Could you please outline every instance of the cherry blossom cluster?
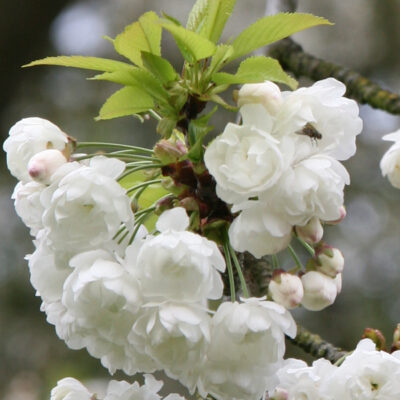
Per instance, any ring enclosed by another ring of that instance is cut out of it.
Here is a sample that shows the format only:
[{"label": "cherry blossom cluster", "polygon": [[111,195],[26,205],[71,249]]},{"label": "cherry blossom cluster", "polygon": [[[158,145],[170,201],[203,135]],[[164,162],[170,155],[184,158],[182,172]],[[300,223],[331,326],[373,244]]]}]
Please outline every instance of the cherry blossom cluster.
[{"label": "cherry blossom cluster", "polygon": [[229,123],[223,132],[207,148],[204,159],[207,167],[217,182],[216,192],[221,199],[232,205],[232,211],[239,214],[230,226],[229,235],[233,248],[239,252],[248,251],[257,257],[275,253],[286,248],[291,240],[293,227],[305,227],[313,218],[319,221],[333,222],[341,219],[343,212],[343,188],[349,181],[348,172],[340,162],[349,158],[356,152],[355,137],[362,131],[362,122],[358,115],[358,106],[355,101],[343,97],[346,89],[342,83],[332,78],[316,82],[310,87],[282,93],[272,81],[259,84],[245,84],[238,93],[238,102],[242,119],[242,125]]},{"label": "cherry blossom cluster", "polygon": [[313,362],[311,367],[301,360],[291,359],[286,360],[284,365],[277,373],[280,382],[275,390],[270,393],[270,400],[288,400],[292,399],[315,400],[342,400],[361,399],[365,400],[380,399],[395,399],[400,398],[400,351],[395,351],[390,354],[384,351],[377,351],[374,343],[369,339],[362,339],[355,350],[338,366],[331,364],[327,359],[319,359]]},{"label": "cherry blossom cluster", "polygon": [[127,375],[164,370],[168,376],[177,379],[192,392],[197,389],[204,398],[210,393],[217,399],[257,399],[276,386],[276,372],[282,363],[285,350],[284,335],[295,337],[296,331],[294,320],[285,308],[264,298],[244,298],[239,301],[221,303],[215,312],[208,309],[208,300],[220,300],[223,295],[223,283],[220,273],[225,271],[225,261],[216,243],[188,230],[190,219],[183,208],[176,207],[164,212],[157,220],[155,233],[149,234],[142,225],[134,237],[128,233],[125,240],[117,240],[122,227],[129,233],[135,230],[135,217],[131,207],[131,200],[118,181],[125,168],[125,163],[115,158],[75,156],[69,148],[70,138],[55,125],[39,118],[29,118],[20,121],[13,127],[4,145],[10,172],[20,180],[13,195],[17,212],[34,236],[35,251],[27,257],[33,286],[42,300],[42,309],[60,337],[73,349],[85,348],[112,372],[122,369]]}]

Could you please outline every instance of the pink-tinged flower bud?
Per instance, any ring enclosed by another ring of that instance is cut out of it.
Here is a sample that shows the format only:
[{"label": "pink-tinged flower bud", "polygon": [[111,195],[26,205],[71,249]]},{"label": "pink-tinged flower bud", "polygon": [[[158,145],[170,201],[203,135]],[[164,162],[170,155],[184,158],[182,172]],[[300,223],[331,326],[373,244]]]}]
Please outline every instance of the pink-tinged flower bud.
[{"label": "pink-tinged flower bud", "polygon": [[299,238],[312,245],[318,243],[322,239],[323,233],[323,228],[319,218],[314,217],[309,220],[307,224],[303,226],[296,226],[295,231]]},{"label": "pink-tinged flower bud", "polygon": [[335,286],[336,284],[337,294],[339,294],[341,292],[342,288],[342,274],[340,273],[334,278]]},{"label": "pink-tinged flower bud", "polygon": [[262,83],[258,83],[246,84],[242,86],[238,93],[238,106],[240,107],[246,104],[262,104],[269,114],[275,115],[279,110],[283,102],[282,95],[280,90],[278,86],[272,82],[268,81]]},{"label": "pink-tinged flower bud", "polygon": [[50,179],[53,174],[59,167],[67,162],[67,160],[61,151],[54,149],[50,149],[39,152],[30,158],[28,165],[28,172],[31,178],[36,181],[43,184],[50,184]]},{"label": "pink-tinged flower bud", "polygon": [[323,273],[333,278],[334,278],[343,271],[344,265],[344,259],[343,255],[339,249],[324,244],[324,245],[318,248],[316,252],[316,267],[318,271]]},{"label": "pink-tinged flower bud", "polygon": [[297,276],[286,272],[278,271],[270,282],[269,285],[269,294],[275,302],[283,306],[287,309],[291,309],[297,307],[301,303],[303,296],[303,287],[301,279]]},{"label": "pink-tinged flower bud", "polygon": [[372,340],[375,344],[376,345],[376,349],[380,351],[385,351],[387,350],[386,345],[386,340],[384,336],[380,330],[371,328],[365,328],[363,333],[362,338],[363,339],[367,338]]},{"label": "pink-tinged flower bud", "polygon": [[182,156],[186,154],[187,151],[182,143],[178,141],[175,143],[169,140],[163,139],[156,144],[154,148],[154,152],[157,158],[164,164],[169,164],[177,162]]},{"label": "pink-tinged flower bud", "polygon": [[313,311],[319,311],[334,303],[337,293],[337,288],[335,280],[324,274],[317,271],[309,271],[301,277],[303,285],[304,293],[303,299],[301,303],[306,309]]},{"label": "pink-tinged flower bud", "polygon": [[331,221],[325,221],[326,224],[331,225],[336,225],[343,221],[347,214],[346,210],[344,206],[341,206],[339,210],[340,214],[339,218],[335,220]]},{"label": "pink-tinged flower bud", "polygon": [[288,400],[289,398],[289,394],[287,390],[279,387],[276,387],[274,391],[272,397],[271,396],[270,400]]},{"label": "pink-tinged flower bud", "polygon": [[400,323],[398,323],[393,335],[393,342],[391,347],[391,351],[393,352],[399,350],[400,350]]}]

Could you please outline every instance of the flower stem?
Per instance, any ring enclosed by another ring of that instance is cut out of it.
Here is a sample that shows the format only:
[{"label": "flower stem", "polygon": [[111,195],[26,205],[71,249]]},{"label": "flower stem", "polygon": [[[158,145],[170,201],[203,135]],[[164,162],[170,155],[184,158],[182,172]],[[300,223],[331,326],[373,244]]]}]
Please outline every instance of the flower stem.
[{"label": "flower stem", "polygon": [[272,263],[273,269],[278,269],[280,267],[280,263],[277,255],[275,254],[274,253],[271,257],[272,259]]},{"label": "flower stem", "polygon": [[248,298],[249,296],[249,292],[246,283],[241,266],[239,262],[235,252],[231,246],[229,242],[228,243],[229,249],[231,257],[236,268],[240,281],[243,294],[244,297]]},{"label": "flower stem", "polygon": [[235,285],[233,271],[231,259],[231,255],[229,249],[229,240],[227,237],[224,241],[223,246],[227,267],[228,272],[230,289],[231,297],[231,301],[234,302],[236,301]]},{"label": "flower stem", "polygon": [[315,256],[315,252],[314,248],[302,239],[300,237],[296,236],[297,239],[301,244],[307,251],[313,258]]},{"label": "flower stem", "polygon": [[304,267],[299,258],[297,254],[291,246],[289,244],[288,249],[288,250],[292,257],[295,262],[296,266],[296,271],[304,269]]},{"label": "flower stem", "polygon": [[140,188],[149,186],[153,184],[157,184],[162,182],[162,180],[160,179],[156,179],[154,180],[146,181],[131,187],[131,188],[128,189],[127,192],[129,194],[135,191]]},{"label": "flower stem", "polygon": [[143,148],[141,147],[128,145],[112,143],[100,142],[78,142],[76,146],[77,149],[80,148],[94,147],[107,148],[128,149],[139,152],[150,154],[154,154],[154,151],[151,149]]}]

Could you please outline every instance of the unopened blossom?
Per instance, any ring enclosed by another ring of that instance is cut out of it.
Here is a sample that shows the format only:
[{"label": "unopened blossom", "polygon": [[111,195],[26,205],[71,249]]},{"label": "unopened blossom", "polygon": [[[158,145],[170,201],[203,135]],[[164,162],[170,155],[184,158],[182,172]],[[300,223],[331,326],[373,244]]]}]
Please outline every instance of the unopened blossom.
[{"label": "unopened blossom", "polygon": [[10,129],[9,136],[3,144],[3,148],[7,155],[7,164],[11,174],[21,181],[25,183],[31,180],[28,170],[28,164],[32,156],[47,149],[56,149],[61,151],[65,150],[68,140],[68,136],[55,125],[49,121],[41,118],[34,117],[32,118],[26,118],[19,121]]},{"label": "unopened blossom", "polygon": [[[296,143],[297,157],[301,157],[322,152],[338,160],[345,160],[351,157],[356,151],[355,139],[362,129],[362,121],[359,116],[359,109],[356,102],[343,96],[346,90],[345,84],[333,78],[329,78],[319,81],[308,87],[282,93],[284,101],[276,117],[274,128],[275,136],[292,135]],[[308,123],[319,133],[320,137],[313,139],[301,132]]]},{"label": "unopened blossom", "polygon": [[387,176],[391,184],[396,188],[400,188],[400,130],[396,131],[396,132],[383,136],[383,140],[389,141],[393,141],[394,143],[386,152],[381,160],[380,165],[381,171],[383,176]]},{"label": "unopened blossom", "polygon": [[50,400],[92,400],[92,395],[84,385],[76,379],[68,377],[61,380],[57,382],[57,386],[52,389],[51,394]]},{"label": "unopened blossom", "polygon": [[204,159],[206,166],[217,182],[216,190],[218,197],[229,203],[234,203],[255,196],[274,185],[278,181],[283,170],[283,156],[278,146],[278,141],[272,137],[266,128],[262,130],[252,125],[244,124],[240,126],[229,122],[222,134],[215,139],[206,149]]},{"label": "unopened blossom", "polygon": [[299,238],[310,244],[316,244],[322,239],[323,235],[323,227],[318,217],[312,217],[305,225],[301,226],[296,226],[295,231]]},{"label": "unopened blossom", "polygon": [[269,294],[275,302],[283,306],[288,309],[294,308],[298,306],[301,302],[304,294],[302,282],[300,278],[296,275],[289,273],[282,272],[282,273],[275,274],[269,284],[268,291]]},{"label": "unopened blossom", "polygon": [[275,115],[279,110],[282,105],[283,101],[282,95],[280,90],[278,86],[274,83],[270,81],[266,81],[262,83],[256,83],[244,84],[238,93],[238,106],[240,107],[246,104],[261,104],[270,115]]},{"label": "unopened blossom", "polygon": [[67,344],[70,348],[77,349],[86,347],[89,353],[93,356],[101,359],[103,365],[113,372],[117,369],[123,369],[129,373],[135,373],[133,365],[135,360],[131,359],[126,355],[127,337],[142,303],[138,282],[115,259],[112,254],[104,250],[94,250],[79,254],[71,259],[70,264],[72,271],[64,283],[62,298],[59,304],[52,304],[45,308],[49,322],[55,325],[57,333]]},{"label": "unopened blossom", "polygon": [[49,184],[52,176],[55,171],[62,165],[67,162],[67,160],[62,152],[58,150],[54,149],[49,149],[40,152],[36,154],[29,160],[28,167],[28,172],[32,180],[45,184]]},{"label": "unopened blossom", "polygon": [[369,400],[380,399],[394,400],[400,398],[400,350],[390,354],[384,351],[377,351],[373,342],[369,339],[363,339],[358,344],[354,352],[347,357],[341,365],[331,376],[326,386],[326,392],[334,399],[348,400],[357,399]]},{"label": "unopened blossom", "polygon": [[168,302],[158,305],[148,305],[143,308],[140,315],[129,334],[128,339],[132,346],[139,352],[155,361],[158,368],[162,368],[170,376],[183,382],[189,389],[193,389],[197,381],[198,377],[196,372],[203,363],[207,347],[210,340],[210,318],[206,311],[196,305]]},{"label": "unopened blossom", "polygon": [[343,255],[340,250],[327,245],[323,245],[320,249],[318,249],[316,254],[317,266],[317,270],[333,278],[335,278],[337,274],[339,274],[343,271],[344,265],[344,259]]},{"label": "unopened blossom", "polygon": [[301,277],[303,285],[304,293],[302,304],[306,309],[313,311],[319,311],[330,305],[335,301],[338,291],[337,285],[334,279],[320,272],[314,271],[309,271]]},{"label": "unopened blossom", "polygon": [[[91,249],[110,242],[123,223],[132,224],[133,216],[130,206],[130,202],[125,190],[119,185],[115,179],[124,170],[124,163],[115,159],[107,159],[103,157],[96,157],[90,161],[89,166],[80,165],[62,177],[59,182],[54,183],[42,192],[41,201],[45,209],[42,220],[48,239],[56,249],[62,247],[77,252]],[[60,174],[64,170],[63,165],[55,175]],[[67,163],[65,168],[70,168],[69,164],[74,163]]]},{"label": "unopened blossom", "polygon": [[164,212],[159,218],[156,227],[161,233],[156,236],[147,238],[143,243],[134,260],[136,266],[135,273],[141,285],[141,291],[148,301],[157,301],[161,302],[166,300],[205,303],[207,299],[218,299],[222,296],[223,284],[220,272],[225,271],[225,261],[215,242],[209,240],[197,234],[185,230],[189,224],[189,219],[184,209],[179,207]]},{"label": "unopened blossom", "polygon": [[[337,367],[333,365],[326,359],[319,359],[313,362],[310,368],[303,360],[291,359],[287,359],[277,373],[279,379],[279,383],[277,387],[271,394],[271,399],[276,400],[284,399],[291,400],[295,400],[299,399],[306,400],[335,400],[331,397],[323,394],[325,383],[330,379],[332,374],[337,371]],[[340,385],[341,382],[336,383]]]},{"label": "unopened blossom", "polygon": [[23,222],[30,230],[31,235],[34,236],[43,228],[42,217],[44,212],[44,208],[40,200],[41,193],[45,189],[45,185],[40,183],[31,181],[32,182],[24,183],[20,182],[16,185],[11,198],[13,199],[16,212]]},{"label": "unopened blossom", "polygon": [[207,360],[203,368],[199,383],[199,392],[204,397],[208,393],[219,400],[252,400],[261,398],[265,390],[270,390],[276,386],[277,380],[276,373],[283,360],[285,348],[285,334],[293,338],[296,333],[296,325],[289,312],[283,307],[275,303],[255,298],[243,299],[243,303],[227,302],[221,304],[212,319],[211,340],[207,355]]}]

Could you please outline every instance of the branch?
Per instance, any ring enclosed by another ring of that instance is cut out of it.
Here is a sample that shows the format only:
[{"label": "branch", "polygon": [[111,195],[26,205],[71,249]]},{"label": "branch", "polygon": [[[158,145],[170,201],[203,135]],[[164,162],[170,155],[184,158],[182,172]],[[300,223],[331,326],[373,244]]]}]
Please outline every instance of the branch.
[{"label": "branch", "polygon": [[330,343],[324,340],[318,335],[312,333],[300,325],[297,325],[297,336],[293,339],[288,338],[292,343],[299,347],[317,359],[322,357],[334,363],[347,354],[348,353],[341,349],[334,346]]},{"label": "branch", "polygon": [[331,63],[315,57],[303,51],[302,47],[291,39],[287,38],[274,45],[270,50],[270,55],[278,60],[284,69],[291,71],[297,77],[303,76],[308,77],[315,81],[329,77],[333,77],[343,82],[347,88],[346,96],[352,98],[362,104],[368,104],[374,108],[381,109],[396,115],[400,115],[400,95],[383,89],[378,85],[356,72],[338,65]]}]

